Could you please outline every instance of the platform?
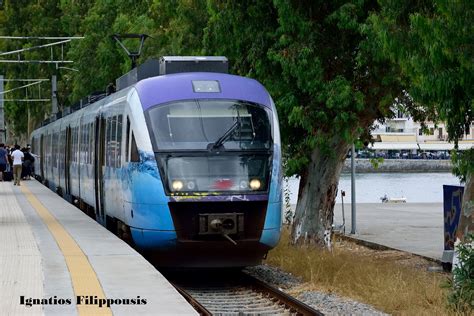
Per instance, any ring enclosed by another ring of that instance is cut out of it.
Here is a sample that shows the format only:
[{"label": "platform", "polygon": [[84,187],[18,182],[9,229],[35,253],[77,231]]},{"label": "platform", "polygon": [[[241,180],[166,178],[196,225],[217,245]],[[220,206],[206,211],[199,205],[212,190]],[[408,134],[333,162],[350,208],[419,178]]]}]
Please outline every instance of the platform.
[{"label": "platform", "polygon": [[[444,246],[444,234],[443,203],[363,203],[357,204],[356,211],[356,235],[350,234],[351,230],[351,203],[344,204],[345,214],[345,232],[347,236],[392,248],[412,253],[439,261],[442,257]],[[341,204],[336,204],[334,211],[334,223],[336,226],[342,224],[342,209]]]},{"label": "platform", "polygon": [[198,315],[195,311],[163,276],[149,263],[132,248],[73,206],[35,180],[22,181],[21,186],[14,186],[12,182],[0,182],[0,314],[6,315]]}]

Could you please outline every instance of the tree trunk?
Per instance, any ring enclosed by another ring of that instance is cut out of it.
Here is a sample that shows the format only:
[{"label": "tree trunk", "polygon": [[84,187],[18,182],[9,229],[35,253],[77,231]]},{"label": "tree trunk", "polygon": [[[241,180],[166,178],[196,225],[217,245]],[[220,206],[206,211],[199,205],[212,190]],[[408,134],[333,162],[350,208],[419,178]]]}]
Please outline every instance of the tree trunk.
[{"label": "tree trunk", "polygon": [[468,233],[474,233],[474,174],[469,174],[467,177],[464,190],[462,206],[462,210],[460,220],[457,231],[456,236],[460,241],[464,241],[464,239]]},{"label": "tree trunk", "polygon": [[321,247],[331,248],[331,239],[335,200],[337,192],[339,177],[350,145],[339,136],[334,136],[329,142],[329,150],[324,151],[317,147],[311,154],[311,161],[306,170],[304,171],[300,180],[300,192],[298,198],[292,230],[292,241],[296,244],[314,244]]}]

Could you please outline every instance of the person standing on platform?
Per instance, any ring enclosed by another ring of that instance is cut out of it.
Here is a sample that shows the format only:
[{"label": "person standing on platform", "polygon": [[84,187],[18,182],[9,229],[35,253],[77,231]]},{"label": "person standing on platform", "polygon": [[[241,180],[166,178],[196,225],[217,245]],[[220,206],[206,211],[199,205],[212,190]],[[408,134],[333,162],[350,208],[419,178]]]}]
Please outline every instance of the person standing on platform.
[{"label": "person standing on platform", "polygon": [[12,153],[14,149],[10,146],[6,146],[7,154],[8,159],[7,162],[9,165],[9,170],[12,171],[13,167],[12,168],[13,164],[13,161],[11,156],[11,152]]},{"label": "person standing on platform", "polygon": [[23,180],[29,180],[32,172],[32,167],[34,163],[34,158],[30,152],[29,153],[30,149],[31,148],[27,147],[21,150],[24,154],[23,165],[22,173],[21,176]]},{"label": "person standing on platform", "polygon": [[3,173],[7,170],[8,158],[8,152],[5,148],[5,145],[2,143],[0,143],[0,181],[3,181],[4,177]]},{"label": "person standing on platform", "polygon": [[21,175],[22,167],[22,162],[24,158],[24,154],[23,153],[20,149],[20,145],[15,145],[15,149],[12,153],[11,155],[13,159],[13,165],[14,185],[20,186]]}]

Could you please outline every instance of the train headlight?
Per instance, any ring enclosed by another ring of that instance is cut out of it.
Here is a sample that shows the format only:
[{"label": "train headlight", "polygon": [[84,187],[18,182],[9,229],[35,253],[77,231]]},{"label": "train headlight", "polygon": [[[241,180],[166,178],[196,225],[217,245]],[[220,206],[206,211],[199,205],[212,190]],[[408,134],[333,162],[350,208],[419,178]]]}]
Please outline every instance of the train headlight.
[{"label": "train headlight", "polygon": [[258,179],[254,179],[250,181],[250,187],[252,190],[256,190],[260,189],[261,185],[260,179],[259,181]]},{"label": "train headlight", "polygon": [[194,181],[190,181],[186,183],[186,188],[189,190],[194,190],[196,187],[196,185]]},{"label": "train headlight", "polygon": [[240,188],[243,189],[248,189],[249,184],[248,183],[246,180],[242,180],[241,182],[240,180]]},{"label": "train headlight", "polygon": [[174,180],[172,183],[172,189],[175,191],[180,191],[183,187],[184,186],[182,181],[178,180]]}]

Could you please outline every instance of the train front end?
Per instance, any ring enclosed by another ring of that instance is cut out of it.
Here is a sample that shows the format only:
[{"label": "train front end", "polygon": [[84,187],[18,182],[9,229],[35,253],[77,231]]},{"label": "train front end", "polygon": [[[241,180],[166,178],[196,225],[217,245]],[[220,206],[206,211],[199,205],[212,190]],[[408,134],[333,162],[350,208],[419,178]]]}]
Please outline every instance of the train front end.
[{"label": "train front end", "polygon": [[151,78],[138,83],[136,87],[143,109],[159,177],[157,184],[162,186],[162,203],[149,211],[148,220],[157,224],[151,229],[132,230],[133,238],[137,245],[156,257],[157,262],[165,266],[217,267],[245,266],[259,264],[268,251],[276,245],[280,237],[282,198],[281,150],[277,114],[272,100],[265,88],[255,80],[226,74],[210,73],[185,73]]}]

